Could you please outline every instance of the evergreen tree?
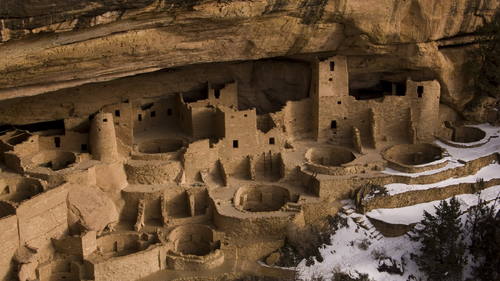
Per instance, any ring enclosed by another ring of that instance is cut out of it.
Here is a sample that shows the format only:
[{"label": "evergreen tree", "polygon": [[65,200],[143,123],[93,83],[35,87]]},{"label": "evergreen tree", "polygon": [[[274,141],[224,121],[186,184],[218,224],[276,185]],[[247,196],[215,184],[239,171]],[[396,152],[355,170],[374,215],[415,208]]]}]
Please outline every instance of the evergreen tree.
[{"label": "evergreen tree", "polygon": [[496,14],[491,22],[486,24],[477,31],[479,40],[479,47],[471,53],[470,59],[468,65],[469,70],[473,77],[475,90],[478,96],[483,96],[500,97],[499,92],[500,94],[500,12],[496,13]]},{"label": "evergreen tree", "polygon": [[500,242],[497,238],[500,234],[498,227],[500,224],[499,218],[495,211],[495,206],[499,199],[498,196],[494,203],[489,205],[484,200],[478,199],[478,205],[473,207],[469,210],[467,223],[471,236],[471,243],[469,250],[475,263],[473,267],[473,274],[474,280],[486,281],[495,280],[500,280]]},{"label": "evergreen tree", "polygon": [[464,256],[465,248],[464,238],[462,232],[462,224],[460,218],[460,203],[453,197],[449,203],[444,199],[436,208],[436,214],[432,215],[424,210],[424,219],[419,223],[423,226],[417,229],[417,240],[421,241],[420,255],[414,257],[419,268],[426,274],[429,281],[456,281],[462,279],[462,273],[466,260]]}]

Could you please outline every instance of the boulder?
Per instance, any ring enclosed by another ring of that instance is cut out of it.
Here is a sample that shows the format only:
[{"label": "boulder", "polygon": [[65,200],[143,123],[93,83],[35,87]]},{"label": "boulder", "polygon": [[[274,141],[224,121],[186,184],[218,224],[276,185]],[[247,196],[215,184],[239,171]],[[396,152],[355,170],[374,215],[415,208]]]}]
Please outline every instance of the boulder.
[{"label": "boulder", "polygon": [[85,188],[78,186],[69,191],[67,200],[69,213],[68,216],[68,222],[70,230],[73,234],[79,234],[88,231],[92,231],[101,232],[109,225],[117,222],[119,217],[116,207],[112,200],[102,191],[96,187],[85,187]]}]

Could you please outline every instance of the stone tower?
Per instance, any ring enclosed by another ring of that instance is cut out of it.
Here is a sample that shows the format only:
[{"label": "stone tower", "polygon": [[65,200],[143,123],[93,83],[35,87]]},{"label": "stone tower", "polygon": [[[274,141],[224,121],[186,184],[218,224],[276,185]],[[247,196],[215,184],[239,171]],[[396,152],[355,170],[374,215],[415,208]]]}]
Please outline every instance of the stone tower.
[{"label": "stone tower", "polygon": [[114,161],[118,158],[117,145],[115,130],[113,119],[113,115],[110,113],[98,112],[91,121],[90,136],[89,134],[90,142],[90,152],[94,159],[99,160],[105,162],[110,162]]}]

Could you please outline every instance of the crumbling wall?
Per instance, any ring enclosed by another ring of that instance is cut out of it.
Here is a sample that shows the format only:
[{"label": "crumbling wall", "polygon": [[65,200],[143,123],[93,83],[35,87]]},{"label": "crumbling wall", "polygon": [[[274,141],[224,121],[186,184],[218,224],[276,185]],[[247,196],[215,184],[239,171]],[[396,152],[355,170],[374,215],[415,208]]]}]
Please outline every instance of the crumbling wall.
[{"label": "crumbling wall", "polygon": [[96,231],[89,231],[81,234],[82,235],[66,236],[60,240],[54,239],[52,240],[54,247],[57,252],[72,255],[78,258],[85,258],[91,254],[97,249],[96,236]]},{"label": "crumbling wall", "polygon": [[7,177],[0,179],[0,186],[2,186],[4,193],[0,196],[0,200],[6,200],[18,203],[30,198],[35,195],[42,192],[45,188],[43,183],[39,180],[34,178],[28,178],[19,176],[17,177]]},{"label": "crumbling wall", "polygon": [[16,215],[12,215],[4,217],[0,217],[0,242],[0,280],[10,280],[14,279],[13,273],[14,265],[12,260],[19,245],[18,224]]},{"label": "crumbling wall", "polygon": [[41,257],[46,258],[51,255],[51,238],[59,239],[64,235],[68,233],[68,226],[67,215],[68,211],[66,201],[69,185],[65,184],[35,196],[29,200],[22,202],[17,209],[17,215],[19,227],[19,236],[20,244],[26,244],[37,249]]},{"label": "crumbling wall", "polygon": [[126,221],[132,222],[136,222],[138,218],[138,206],[143,202],[144,209],[143,218],[144,222],[162,222],[161,202],[161,198],[163,194],[163,190],[159,188],[143,189],[141,188],[145,186],[138,185],[136,189],[135,186],[130,186],[122,191],[122,196],[125,202],[121,215],[120,219]]},{"label": "crumbling wall", "polygon": [[160,247],[151,247],[151,248],[138,252],[124,256],[111,258],[104,261],[93,263],[95,281],[134,281],[161,270],[162,268],[160,260]]},{"label": "crumbling wall", "polygon": [[[183,157],[183,163],[185,175],[188,181],[198,180],[200,171],[210,169],[217,160],[217,154],[215,150],[211,148],[210,143],[208,139],[204,139],[202,140],[196,141],[190,144],[189,145]],[[203,161],[199,161],[199,159],[204,159]]]},{"label": "crumbling wall", "polygon": [[179,105],[178,107],[179,113],[179,124],[181,128],[182,131],[188,135],[192,136],[193,135],[192,118],[191,109],[188,105],[188,104],[183,101],[183,99],[182,95],[178,95],[176,98]]},{"label": "crumbling wall", "polygon": [[215,108],[211,107],[192,107],[190,108],[192,124],[191,126],[192,128],[192,137],[198,139],[209,138],[214,137],[215,127],[214,129]]},{"label": "crumbling wall", "polygon": [[89,141],[87,133],[81,133],[68,131],[64,135],[48,136],[39,136],[39,150],[60,150],[76,152],[89,152]]},{"label": "crumbling wall", "polygon": [[220,105],[230,107],[238,107],[238,86],[237,82],[232,82],[224,85],[212,85],[210,82],[209,85],[208,100],[211,105]]}]

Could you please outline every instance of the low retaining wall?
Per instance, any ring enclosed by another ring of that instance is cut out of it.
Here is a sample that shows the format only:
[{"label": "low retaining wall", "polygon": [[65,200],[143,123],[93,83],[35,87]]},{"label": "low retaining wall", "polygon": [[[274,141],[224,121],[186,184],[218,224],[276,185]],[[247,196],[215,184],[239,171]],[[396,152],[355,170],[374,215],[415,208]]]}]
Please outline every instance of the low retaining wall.
[{"label": "low retaining wall", "polygon": [[462,166],[446,170],[430,175],[424,175],[413,177],[398,175],[381,174],[377,177],[356,177],[352,178],[342,177],[330,177],[318,175],[317,177],[313,177],[307,172],[303,171],[299,171],[303,185],[309,186],[312,193],[322,198],[333,200],[345,199],[350,197],[355,190],[366,184],[374,184],[383,186],[391,183],[416,184],[431,184],[451,178],[462,177],[475,174],[482,168],[490,164],[494,161],[499,161],[499,155],[497,153],[479,158],[466,163]]},{"label": "low retaining wall", "polygon": [[[477,184],[475,183],[461,183],[459,184],[451,185],[446,187],[421,190],[410,191],[390,196],[373,197],[373,199],[366,201],[362,211],[367,212],[374,209],[385,208],[399,208],[432,201],[441,200],[461,194],[471,194],[476,192]],[[500,185],[500,179],[494,179],[489,181],[485,181],[483,186],[480,188],[484,189],[496,185]]]},{"label": "low retaining wall", "polygon": [[92,263],[93,265],[93,275],[95,281],[134,281],[147,276],[163,269],[164,267],[161,263],[160,247],[154,246],[148,249],[135,253],[124,256],[114,257],[104,261]]}]

